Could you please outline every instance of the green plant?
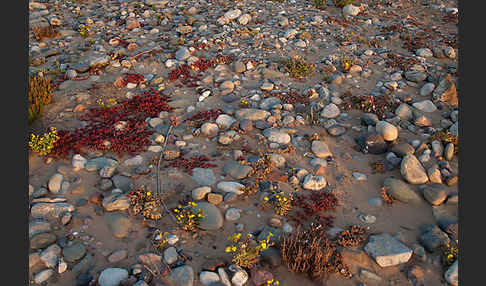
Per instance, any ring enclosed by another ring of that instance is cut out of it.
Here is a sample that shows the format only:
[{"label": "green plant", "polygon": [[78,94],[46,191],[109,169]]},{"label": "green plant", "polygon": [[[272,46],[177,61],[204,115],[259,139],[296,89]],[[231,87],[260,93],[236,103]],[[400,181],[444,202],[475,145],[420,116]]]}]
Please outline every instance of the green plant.
[{"label": "green plant", "polygon": [[337,7],[342,8],[347,5],[354,3],[357,0],[333,0],[333,1],[336,6]]},{"label": "green plant", "polygon": [[154,231],[153,235],[152,244],[156,250],[157,249],[160,253],[160,251],[163,251],[168,242],[168,233],[166,232],[163,233],[158,229]]},{"label": "green plant", "polygon": [[264,202],[272,205],[277,215],[284,216],[288,214],[292,208],[292,203],[293,197],[291,193],[287,196],[286,196],[282,194],[276,194],[276,195],[270,198],[267,196],[264,197]]},{"label": "green plant", "polygon": [[458,258],[458,247],[454,246],[453,246],[449,243],[442,245],[440,249],[441,251],[442,258],[443,264],[447,267],[448,267],[454,263]]},{"label": "green plant", "polygon": [[46,155],[50,153],[53,148],[55,143],[59,138],[55,127],[51,127],[49,132],[46,133],[42,135],[43,136],[39,135],[32,134],[29,142],[29,146],[32,151],[40,154],[41,155]]},{"label": "green plant", "polygon": [[81,36],[85,38],[88,37],[91,31],[91,28],[89,24],[81,24],[78,29],[78,33],[79,32]]},{"label": "green plant", "polygon": [[261,252],[262,251],[267,249],[275,243],[270,242],[270,239],[273,235],[270,231],[268,235],[264,240],[257,242],[255,240],[251,240],[251,235],[248,235],[245,240],[240,241],[241,233],[236,233],[230,236],[228,240],[232,242],[231,246],[226,247],[225,252],[229,253],[233,253],[232,262],[237,265],[244,268],[251,269],[259,261]]},{"label": "green plant", "polygon": [[188,202],[186,206],[178,205],[178,207],[172,210],[176,216],[177,222],[184,230],[194,232],[196,231],[201,219],[205,217],[203,215],[201,209],[197,209],[197,204],[193,202]]},{"label": "green plant", "polygon": [[44,77],[42,73],[30,77],[29,84],[29,90],[28,97],[29,101],[28,112],[28,120],[30,124],[39,117],[42,113],[45,106],[51,102],[53,95],[53,89],[51,79],[47,77]]},{"label": "green plant", "polygon": [[284,62],[285,68],[286,71],[289,72],[290,76],[294,78],[301,79],[312,76],[315,70],[315,65],[311,63],[308,63],[303,59],[297,56],[296,56]]},{"label": "green plant", "polygon": [[101,98],[96,101],[99,106],[99,107],[104,108],[109,108],[119,103],[113,98],[109,98],[106,103],[101,99]]}]

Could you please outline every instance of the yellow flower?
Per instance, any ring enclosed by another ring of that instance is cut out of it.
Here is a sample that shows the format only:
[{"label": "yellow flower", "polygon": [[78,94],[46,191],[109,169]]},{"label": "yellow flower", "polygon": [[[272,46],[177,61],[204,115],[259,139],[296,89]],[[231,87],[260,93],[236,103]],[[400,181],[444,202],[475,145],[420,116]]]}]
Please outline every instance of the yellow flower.
[{"label": "yellow flower", "polygon": [[232,246],[231,249],[234,253],[237,249],[236,246]]},{"label": "yellow flower", "polygon": [[150,196],[151,194],[151,192],[147,192],[147,196]]},{"label": "yellow flower", "polygon": [[182,208],[182,205],[178,205],[178,208]]},{"label": "yellow flower", "polygon": [[264,198],[264,201],[268,201],[269,199],[266,195]]},{"label": "yellow flower", "polygon": [[225,252],[227,253],[231,252],[231,248],[228,246],[227,248],[226,246]]},{"label": "yellow flower", "polygon": [[266,242],[262,242],[261,245],[263,249],[266,249],[267,247],[267,243]]}]

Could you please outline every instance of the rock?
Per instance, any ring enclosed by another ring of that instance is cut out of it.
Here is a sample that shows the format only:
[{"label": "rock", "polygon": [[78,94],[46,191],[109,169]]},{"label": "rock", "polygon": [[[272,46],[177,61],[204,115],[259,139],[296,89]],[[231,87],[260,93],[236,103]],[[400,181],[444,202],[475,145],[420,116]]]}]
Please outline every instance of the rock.
[{"label": "rock", "polygon": [[443,156],[443,152],[444,150],[443,146],[441,142],[437,140],[435,140],[431,142],[433,153],[434,157],[441,157]]},{"label": "rock", "polygon": [[428,252],[433,252],[442,245],[450,243],[450,240],[446,233],[445,233],[437,226],[432,224],[428,224],[421,227],[421,234],[419,238],[420,242]]},{"label": "rock", "polygon": [[241,209],[234,208],[230,208],[226,211],[225,215],[225,219],[229,221],[235,221],[239,219],[241,215],[240,216],[241,210]]},{"label": "rock", "polygon": [[270,161],[275,167],[280,168],[284,167],[286,162],[286,161],[285,157],[279,154],[273,153],[272,153],[270,157]]},{"label": "rock", "polygon": [[331,103],[325,107],[324,108],[320,114],[321,117],[328,118],[336,118],[340,113],[339,107],[333,103]]},{"label": "rock", "polygon": [[239,17],[242,13],[240,9],[233,9],[235,10],[231,10],[225,13],[224,16],[226,19],[233,20]]},{"label": "rock", "polygon": [[122,211],[128,209],[130,206],[130,201],[128,197],[123,193],[117,192],[115,192],[110,195],[104,198],[102,202],[102,206],[108,211]]},{"label": "rock", "polygon": [[447,198],[447,194],[445,190],[444,189],[437,186],[429,186],[424,189],[423,193],[424,197],[430,204],[435,205],[439,205],[443,203],[446,199]]},{"label": "rock", "polygon": [[163,256],[164,258],[164,262],[170,265],[171,264],[175,263],[178,259],[178,255],[177,250],[175,247],[168,247],[164,252]]},{"label": "rock", "polygon": [[423,96],[429,96],[433,92],[435,88],[435,84],[431,83],[425,83],[420,90],[420,95]]},{"label": "rock", "polygon": [[386,152],[387,150],[387,146],[383,137],[383,136],[375,132],[371,132],[363,134],[355,139],[356,142],[359,146],[362,152],[366,154],[368,153],[373,154],[382,154]]},{"label": "rock", "polygon": [[444,153],[444,158],[448,161],[452,160],[452,159],[454,155],[454,144],[452,143],[448,143],[445,148]]},{"label": "rock", "polygon": [[360,269],[359,276],[362,279],[368,280],[381,281],[382,279],[382,278],[374,273],[369,271],[365,269]]},{"label": "rock", "polygon": [[251,121],[261,120],[265,120],[270,114],[268,111],[260,109],[243,108],[238,110],[235,115],[237,119],[241,121],[242,119],[253,120]]},{"label": "rock", "polygon": [[267,137],[270,142],[272,142],[280,144],[286,144],[290,143],[291,139],[290,135],[275,128],[268,128],[263,131],[263,135]]},{"label": "rock", "polygon": [[417,158],[413,155],[406,155],[403,159],[401,163],[400,173],[401,173],[405,180],[411,184],[423,184],[428,182],[428,177],[426,172],[424,168]]},{"label": "rock", "polygon": [[308,174],[304,179],[303,183],[302,184],[303,188],[309,190],[320,190],[326,187],[327,183],[326,179],[322,176],[315,176],[311,174]]},{"label": "rock", "polygon": [[398,129],[393,124],[389,123],[386,121],[379,121],[376,125],[376,129],[377,133],[381,135],[386,141],[393,141],[397,139],[398,137]]},{"label": "rock", "polygon": [[217,189],[218,189],[224,192],[229,192],[234,193],[238,195],[243,193],[244,192],[239,189],[244,188],[245,188],[245,186],[241,184],[236,182],[222,181],[217,184]]},{"label": "rock", "polygon": [[398,106],[399,107],[395,110],[395,114],[400,117],[400,119],[409,121],[413,119],[413,113],[411,108],[408,104],[404,103],[403,103]]},{"label": "rock", "polygon": [[251,167],[247,165],[243,165],[238,162],[234,161],[229,161],[223,168],[223,173],[228,174],[235,179],[241,179],[246,178],[248,174],[252,171],[252,167]]},{"label": "rock", "polygon": [[319,158],[325,159],[328,157],[332,156],[332,154],[329,148],[325,142],[323,141],[313,140],[315,141],[312,141],[311,149],[314,154],[315,155]]},{"label": "rock", "polygon": [[237,121],[232,117],[226,114],[220,114],[215,121],[216,123],[220,128],[225,129],[230,128],[233,123]]},{"label": "rock", "polygon": [[43,251],[42,251],[40,255],[40,259],[44,264],[46,266],[49,268],[55,269],[58,263],[59,257],[61,253],[61,249],[57,244],[53,244],[47,248]]},{"label": "rock", "polygon": [[71,245],[66,247],[62,250],[63,257],[66,261],[71,263],[76,261],[82,259],[86,253],[86,247],[81,243],[75,243]]},{"label": "rock", "polygon": [[416,82],[417,83],[425,80],[427,76],[424,72],[419,71],[415,70],[413,70],[405,72],[405,78],[410,81],[412,82]]},{"label": "rock", "polygon": [[402,202],[407,203],[417,204],[422,201],[419,195],[412,190],[409,185],[402,181],[391,177],[385,179],[383,185],[388,188],[387,194],[388,193],[396,199]]},{"label": "rock", "polygon": [[407,155],[411,155],[414,154],[415,150],[410,144],[406,143],[400,143],[398,144],[393,146],[391,150],[392,152],[401,157],[403,157]]},{"label": "rock", "polygon": [[275,70],[266,68],[263,68],[262,71],[262,75],[264,79],[271,79],[284,78],[285,76],[285,74]]},{"label": "rock", "polygon": [[49,232],[52,230],[51,227],[50,223],[47,221],[42,219],[38,219],[29,222],[29,238],[30,238],[35,235],[41,233]]},{"label": "rock", "polygon": [[242,286],[247,282],[249,277],[247,272],[244,270],[240,268],[233,276],[231,280],[232,284],[236,286]]},{"label": "rock", "polygon": [[221,283],[226,286],[231,286],[231,283],[229,279],[228,275],[222,266],[217,269]]},{"label": "rock", "polygon": [[182,47],[177,50],[175,55],[176,59],[180,61],[185,60],[191,56],[191,54],[187,47]]},{"label": "rock", "polygon": [[433,164],[427,171],[427,174],[431,183],[440,184],[442,184],[441,173],[439,168],[437,164]]},{"label": "rock", "polygon": [[98,279],[98,282],[100,286],[119,286],[121,281],[125,279],[127,279],[129,274],[127,270],[122,268],[105,268],[101,273]]},{"label": "rock", "polygon": [[449,269],[445,272],[444,277],[448,283],[454,286],[458,286],[459,284],[458,264],[458,260],[457,260],[448,268]]},{"label": "rock", "polygon": [[107,260],[111,263],[113,263],[121,261],[127,258],[128,256],[128,251],[123,249],[114,252],[108,256]]},{"label": "rock", "polygon": [[261,109],[267,110],[271,110],[274,106],[281,104],[281,100],[279,98],[270,96],[265,98],[260,102],[259,107]]},{"label": "rock", "polygon": [[451,135],[456,136],[458,136],[458,121],[454,123],[449,129],[449,130],[451,134]]},{"label": "rock", "polygon": [[244,63],[240,61],[235,61],[233,64],[233,68],[234,72],[238,74],[242,73],[246,71],[246,67]]},{"label": "rock", "polygon": [[56,235],[52,233],[41,233],[34,235],[30,240],[30,245],[31,249],[41,249],[46,247],[50,245],[56,241]]},{"label": "rock", "polygon": [[91,159],[86,162],[85,169],[88,171],[95,171],[99,170],[104,167],[109,165],[110,166],[116,167],[118,166],[118,162],[115,160],[103,157],[99,157],[97,158]]},{"label": "rock", "polygon": [[213,283],[221,281],[217,273],[210,271],[201,271],[199,275],[199,279],[202,284],[208,286],[212,284]]},{"label": "rock", "polygon": [[347,4],[349,5],[344,6],[342,11],[345,16],[356,16],[358,15],[360,11],[360,7],[355,6],[351,4]]},{"label": "rock", "polygon": [[194,168],[193,171],[192,177],[195,182],[200,186],[207,186],[212,185],[216,182],[216,178],[213,171],[211,169],[207,168]]},{"label": "rock", "polygon": [[368,224],[372,224],[376,222],[376,217],[372,215],[368,214],[361,214],[360,216],[359,214],[359,219],[363,222]]},{"label": "rock", "polygon": [[361,121],[368,125],[375,126],[379,121],[379,119],[377,115],[373,113],[363,113],[361,116]]},{"label": "rock", "polygon": [[51,193],[58,193],[61,189],[61,184],[63,179],[63,175],[58,173],[56,173],[50,178],[48,184],[48,188]]},{"label": "rock", "polygon": [[209,203],[203,202],[199,202],[196,208],[201,210],[204,217],[203,218],[200,222],[199,228],[206,230],[216,230],[222,227],[223,225],[224,220],[222,215],[219,209],[213,205]]},{"label": "rock", "polygon": [[94,266],[95,262],[94,256],[92,254],[88,253],[87,253],[83,259],[72,268],[72,272],[74,275],[78,275],[82,273],[86,273],[90,268]]},{"label": "rock", "polygon": [[369,241],[363,249],[382,267],[392,266],[400,264],[405,263],[411,258],[412,254],[412,250],[402,243],[385,232],[384,234],[372,235],[369,237]]},{"label": "rock", "polygon": [[433,54],[431,50],[427,48],[421,48],[416,51],[416,55],[421,57],[428,58],[433,57]]},{"label": "rock", "polygon": [[277,267],[281,265],[282,261],[281,255],[279,250],[273,247],[269,247],[269,248],[261,252],[261,256],[263,261],[268,264],[272,267]]},{"label": "rock", "polygon": [[[213,193],[209,193],[207,198],[208,202],[214,205],[216,205],[220,204],[223,200],[223,196],[219,194]],[[236,197],[236,194],[232,193],[227,193],[227,195],[235,195]]]},{"label": "rock", "polygon": [[66,212],[71,212],[75,210],[74,206],[70,204],[61,202],[51,203],[44,203],[40,202],[42,203],[37,203],[32,206],[31,211],[31,216],[34,218],[58,218]]},{"label": "rock", "polygon": [[424,272],[422,268],[421,267],[417,265],[414,265],[408,269],[407,274],[408,281],[414,286],[425,286],[424,276]]},{"label": "rock", "polygon": [[131,222],[129,218],[120,213],[108,213],[103,216],[104,219],[113,235],[117,238],[122,238],[128,236],[130,228],[131,228]]},{"label": "rock", "polygon": [[68,266],[66,262],[65,262],[63,258],[60,258],[58,262],[58,265],[57,270],[59,274],[61,274],[65,272],[67,270]]},{"label": "rock", "polygon": [[47,269],[38,273],[34,276],[34,280],[36,284],[41,284],[49,279],[54,273],[55,272],[51,269]]},{"label": "rock", "polygon": [[206,186],[202,186],[204,187],[199,187],[193,190],[192,191],[192,198],[195,200],[202,200],[206,195],[207,194],[211,192],[211,188]]},{"label": "rock", "polygon": [[425,112],[433,112],[437,110],[437,108],[433,102],[429,100],[424,100],[422,101],[413,103],[412,105],[419,110]]},{"label": "rock", "polygon": [[432,94],[432,99],[434,102],[439,101],[449,104],[452,106],[457,106],[458,104],[457,91],[455,85],[452,81],[450,75],[448,75],[442,79],[439,83],[439,84]]},{"label": "rock", "polygon": [[327,165],[327,161],[321,158],[316,158],[312,159],[309,163],[311,166],[318,167],[316,166],[322,167],[326,167]]},{"label": "rock", "polygon": [[456,58],[456,54],[454,49],[452,47],[448,46],[443,49],[444,54],[449,58],[451,59],[455,59]]},{"label": "rock", "polygon": [[87,162],[87,159],[85,158],[79,154],[75,154],[72,159],[72,163],[73,169],[74,171],[78,171],[84,169]]},{"label": "rock", "polygon": [[192,286],[194,282],[194,271],[192,267],[188,265],[185,265],[172,269],[168,277],[172,283],[176,286]]}]

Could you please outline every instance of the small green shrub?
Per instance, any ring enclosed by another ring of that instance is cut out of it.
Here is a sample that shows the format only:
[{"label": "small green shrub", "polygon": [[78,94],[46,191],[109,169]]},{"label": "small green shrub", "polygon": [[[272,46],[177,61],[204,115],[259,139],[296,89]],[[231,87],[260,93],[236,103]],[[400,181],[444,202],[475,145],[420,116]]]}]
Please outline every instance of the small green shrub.
[{"label": "small green shrub", "polygon": [[294,57],[290,59],[285,61],[285,69],[288,73],[289,71],[290,76],[294,78],[301,79],[312,76],[315,70],[315,65],[311,63],[306,62],[305,60],[299,57]]}]

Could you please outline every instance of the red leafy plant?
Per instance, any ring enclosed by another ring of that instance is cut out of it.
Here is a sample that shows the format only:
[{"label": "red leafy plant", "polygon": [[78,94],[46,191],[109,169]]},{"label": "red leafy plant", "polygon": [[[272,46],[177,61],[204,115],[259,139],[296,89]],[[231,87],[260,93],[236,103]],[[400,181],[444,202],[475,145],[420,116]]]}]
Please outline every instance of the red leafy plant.
[{"label": "red leafy plant", "polygon": [[74,131],[62,130],[58,132],[60,138],[56,143],[52,152],[55,156],[65,157],[72,151],[78,153],[85,153],[86,149],[105,151],[112,151],[120,155],[127,153],[131,155],[141,151],[151,144],[149,137],[154,131],[148,129],[145,119],[148,117],[155,117],[162,111],[170,111],[173,109],[168,105],[169,97],[151,89],[113,106],[106,108],[92,108],[81,118],[87,122],[87,125],[76,129]]},{"label": "red leafy plant", "polygon": [[334,220],[334,216],[330,215],[326,216],[321,213],[329,211],[334,211],[338,204],[338,200],[336,196],[331,193],[319,192],[313,192],[309,195],[296,195],[292,202],[293,208],[299,208],[302,210],[296,210],[294,214],[291,217],[292,220],[298,224],[302,224],[306,222],[315,222],[320,225],[326,228],[332,227]]},{"label": "red leafy plant", "polygon": [[190,175],[194,174],[193,173],[192,169],[197,168],[206,168],[217,167],[217,165],[210,163],[209,164],[210,159],[203,155],[199,156],[193,156],[189,159],[186,159],[182,157],[179,157],[169,162],[165,167],[173,167],[178,169],[182,169],[182,170]]},{"label": "red leafy plant", "polygon": [[202,124],[209,121],[214,120],[221,114],[224,112],[220,109],[211,109],[204,111],[200,111],[185,120],[185,122],[189,125],[197,128],[201,127]]}]

